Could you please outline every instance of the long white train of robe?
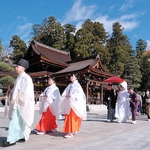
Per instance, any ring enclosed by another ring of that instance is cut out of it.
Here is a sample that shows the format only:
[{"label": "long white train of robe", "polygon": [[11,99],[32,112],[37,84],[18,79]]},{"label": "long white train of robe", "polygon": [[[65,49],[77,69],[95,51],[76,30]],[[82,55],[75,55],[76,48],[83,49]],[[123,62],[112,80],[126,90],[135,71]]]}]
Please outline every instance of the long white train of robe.
[{"label": "long white train of robe", "polygon": [[119,91],[119,93],[117,99],[115,114],[115,117],[118,118],[119,121],[126,121],[127,118],[131,117],[131,113],[129,99],[128,101],[129,95],[127,91],[127,83],[125,81],[122,83],[121,84],[124,88],[124,90],[123,91]]}]

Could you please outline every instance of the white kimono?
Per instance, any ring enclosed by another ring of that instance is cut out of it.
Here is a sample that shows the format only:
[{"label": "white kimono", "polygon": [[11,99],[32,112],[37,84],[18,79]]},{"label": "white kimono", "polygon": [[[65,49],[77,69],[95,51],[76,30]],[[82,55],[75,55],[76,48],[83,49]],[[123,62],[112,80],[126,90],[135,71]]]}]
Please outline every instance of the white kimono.
[{"label": "white kimono", "polygon": [[67,86],[62,95],[61,112],[63,114],[68,114],[70,113],[70,109],[72,108],[74,112],[75,112],[77,116],[81,118],[82,120],[86,120],[87,113],[86,112],[86,97],[81,86],[78,82],[78,81],[73,82],[75,83],[71,83]]},{"label": "white kimono", "polygon": [[[48,86],[40,96],[39,99],[39,113],[42,114],[42,112],[46,112],[47,108],[49,107],[51,112],[52,112],[53,115],[58,117],[59,114],[60,116],[60,93],[58,87],[54,84],[56,83],[52,84],[51,86]],[[47,96],[48,97],[43,97],[43,96]]]},{"label": "white kimono", "polygon": [[34,120],[34,88],[33,83],[31,77],[24,72],[20,75],[19,75],[15,81],[13,89],[10,91],[9,98],[9,112],[8,117],[11,118],[13,117],[13,113],[15,109],[18,109],[21,116],[23,120],[23,125],[25,128],[24,135],[26,140],[28,140],[30,132],[31,132],[32,124]]},{"label": "white kimono", "polygon": [[129,96],[128,92],[127,91],[127,83],[125,81],[120,84],[124,87],[125,90],[123,91],[119,91],[119,93],[117,99],[116,108],[115,117],[118,118],[119,121],[127,121],[125,120],[131,116],[130,104],[128,100]]}]

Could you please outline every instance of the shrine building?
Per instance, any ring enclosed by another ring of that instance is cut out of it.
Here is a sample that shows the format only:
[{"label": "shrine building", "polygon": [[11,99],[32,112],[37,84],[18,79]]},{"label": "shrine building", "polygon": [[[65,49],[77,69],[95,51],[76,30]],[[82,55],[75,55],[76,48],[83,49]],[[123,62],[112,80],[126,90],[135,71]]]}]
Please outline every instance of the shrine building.
[{"label": "shrine building", "polygon": [[103,104],[103,100],[104,90],[105,90],[107,86],[108,85],[102,81],[114,75],[110,73],[106,71],[106,70],[103,66],[99,57],[98,56],[94,59],[82,60],[83,61],[74,62],[71,60],[69,52],[63,51],[64,50],[59,50],[33,40],[30,44],[24,59],[28,60],[30,65],[29,69],[25,71],[30,75],[33,80],[34,86],[35,91],[42,92],[48,86],[47,82],[49,77],[54,74],[56,81],[56,85],[59,87],[61,94],[63,91],[70,82],[69,79],[71,74],[77,74],[79,83],[80,83],[84,91],[87,98],[87,104]]}]

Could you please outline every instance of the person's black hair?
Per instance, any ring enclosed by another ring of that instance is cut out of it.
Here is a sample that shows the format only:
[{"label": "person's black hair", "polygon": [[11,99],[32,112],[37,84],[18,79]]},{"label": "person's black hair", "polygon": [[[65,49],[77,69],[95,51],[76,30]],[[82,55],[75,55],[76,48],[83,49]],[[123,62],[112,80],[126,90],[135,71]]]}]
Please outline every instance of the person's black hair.
[{"label": "person's black hair", "polygon": [[128,90],[134,90],[134,87],[129,87]]},{"label": "person's black hair", "polygon": [[73,76],[73,75],[77,78],[78,75],[73,73],[69,76]]},{"label": "person's black hair", "polygon": [[48,77],[51,79],[55,82],[55,77],[53,76]]},{"label": "person's black hair", "polygon": [[112,86],[111,82],[110,84],[109,82],[108,86]]}]

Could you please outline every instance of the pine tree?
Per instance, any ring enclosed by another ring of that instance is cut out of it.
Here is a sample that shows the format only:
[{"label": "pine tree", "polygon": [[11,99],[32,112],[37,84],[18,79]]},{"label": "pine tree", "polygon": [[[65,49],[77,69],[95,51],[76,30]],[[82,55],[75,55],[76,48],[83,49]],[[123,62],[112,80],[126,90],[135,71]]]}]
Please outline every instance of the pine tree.
[{"label": "pine tree", "polygon": [[13,36],[11,41],[10,42],[10,47],[14,48],[13,49],[13,52],[10,57],[11,57],[11,58],[14,62],[15,63],[21,59],[22,58],[23,58],[27,50],[27,48],[26,43],[22,40],[21,40],[19,36],[15,35],[16,36]]},{"label": "pine tree", "polygon": [[63,26],[64,30],[65,37],[64,40],[64,48],[62,48],[62,49],[70,52],[70,55],[73,60],[75,57],[75,55],[73,51],[74,47],[75,39],[75,33],[76,29],[75,26],[74,26],[70,24],[66,24]]},{"label": "pine tree", "polygon": [[141,91],[148,89],[150,86],[150,63],[149,58],[147,55],[145,58],[144,54],[147,53],[146,46],[147,48],[147,44],[144,40],[140,39],[137,41],[136,48],[136,57],[138,58],[138,62],[140,66],[140,70],[142,75],[142,79],[140,80],[142,80],[140,88],[140,90],[143,90]]},{"label": "pine tree", "polygon": [[107,43],[107,47],[109,51],[111,58],[111,60],[109,62],[109,68],[110,72],[114,73],[115,74],[122,74],[124,70],[125,61],[129,58],[131,51],[132,53],[132,48],[129,41],[128,37],[125,35],[123,35],[123,29],[121,25],[120,26],[119,22],[117,22],[113,24],[113,31],[111,36]]},{"label": "pine tree", "polygon": [[50,46],[61,50],[62,49],[64,48],[64,39],[65,35],[64,34],[64,30],[60,23],[61,22],[58,22],[56,18],[52,16],[49,17],[44,19],[43,23],[42,24],[42,25],[37,24],[33,26],[32,25],[32,30],[34,30],[30,33],[34,35],[33,39],[37,40],[39,42]]},{"label": "pine tree", "polygon": [[123,78],[125,78],[126,82],[127,80],[128,85],[133,87],[137,89],[140,87],[141,79],[142,76],[140,70],[140,66],[138,64],[138,60],[135,56],[131,55],[133,56],[129,56],[131,57],[125,61],[124,71]]}]

